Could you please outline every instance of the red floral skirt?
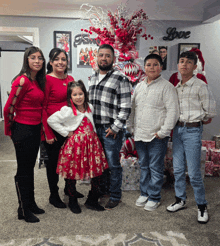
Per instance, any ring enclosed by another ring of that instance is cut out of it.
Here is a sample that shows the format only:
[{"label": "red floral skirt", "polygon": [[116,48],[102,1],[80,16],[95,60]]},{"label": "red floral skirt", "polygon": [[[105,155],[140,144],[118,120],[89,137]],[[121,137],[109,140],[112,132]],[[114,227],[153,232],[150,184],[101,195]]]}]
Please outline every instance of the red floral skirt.
[{"label": "red floral skirt", "polygon": [[78,128],[74,132],[74,133],[71,137],[67,139],[61,148],[59,155],[58,161],[57,168],[56,172],[61,175],[65,178],[70,179],[80,180],[92,178],[102,175],[103,171],[108,168],[108,164],[103,150],[102,145],[96,133],[93,129],[93,125],[92,124],[87,117],[85,117]]}]

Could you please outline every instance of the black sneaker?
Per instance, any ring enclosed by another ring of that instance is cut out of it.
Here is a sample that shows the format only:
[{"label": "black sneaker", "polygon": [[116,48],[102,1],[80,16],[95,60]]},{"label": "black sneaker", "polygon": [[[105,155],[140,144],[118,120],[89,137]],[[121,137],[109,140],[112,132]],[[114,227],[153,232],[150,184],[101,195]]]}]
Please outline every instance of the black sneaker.
[{"label": "black sneaker", "polygon": [[86,208],[97,211],[105,211],[105,208],[102,206],[97,202],[87,200],[84,205],[86,206]]},{"label": "black sneaker", "polygon": [[109,199],[109,200],[105,206],[105,209],[111,209],[117,206],[118,206],[118,204],[122,201],[118,200],[113,200]]}]

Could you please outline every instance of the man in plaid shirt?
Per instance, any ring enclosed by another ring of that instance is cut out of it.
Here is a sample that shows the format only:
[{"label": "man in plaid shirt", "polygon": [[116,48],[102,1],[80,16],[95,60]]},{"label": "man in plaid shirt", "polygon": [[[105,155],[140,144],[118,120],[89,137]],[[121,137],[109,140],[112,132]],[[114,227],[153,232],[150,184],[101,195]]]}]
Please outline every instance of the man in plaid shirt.
[{"label": "man in plaid shirt", "polygon": [[208,89],[208,85],[203,81],[194,76],[193,73],[197,66],[197,58],[196,53],[188,51],[181,54],[178,65],[178,69],[181,75],[182,79],[176,86],[179,101],[180,113],[179,120],[176,125],[173,132],[173,163],[175,182],[175,188],[176,202],[167,207],[168,212],[175,212],[184,208],[185,208],[186,193],[185,164],[187,163],[189,178],[194,191],[195,200],[198,207],[198,223],[207,223],[208,221],[207,202],[205,198],[205,190],[203,180],[201,174],[201,141],[203,128],[203,124],[207,124],[211,122],[213,117],[216,115],[216,107],[215,102]]},{"label": "man in plaid shirt", "polygon": [[[121,197],[122,169],[119,158],[119,153],[122,145],[123,133],[123,127],[131,111],[131,84],[127,78],[119,71],[113,68],[113,64],[115,59],[113,47],[107,44],[104,44],[99,47],[97,58],[97,63],[100,70],[93,75],[92,75],[89,82],[89,99],[94,108],[94,120],[98,136],[103,146],[108,161],[110,172],[110,198],[108,202],[105,206],[106,209],[111,209],[115,207],[119,204]],[[105,173],[103,178],[108,178]]]}]

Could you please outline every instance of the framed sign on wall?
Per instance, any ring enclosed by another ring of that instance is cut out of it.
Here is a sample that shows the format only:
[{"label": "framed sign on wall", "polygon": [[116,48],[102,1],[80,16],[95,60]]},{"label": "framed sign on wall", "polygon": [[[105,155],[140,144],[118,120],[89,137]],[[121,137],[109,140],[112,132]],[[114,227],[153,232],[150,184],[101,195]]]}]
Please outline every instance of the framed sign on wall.
[{"label": "framed sign on wall", "polygon": [[179,60],[180,54],[183,52],[191,50],[192,48],[196,48],[200,49],[200,43],[179,43],[178,46],[178,52],[177,63]]},{"label": "framed sign on wall", "polygon": [[68,56],[68,70],[72,70],[72,58],[71,39],[71,32],[69,31],[54,31],[54,46],[55,48],[59,48],[65,50]]}]

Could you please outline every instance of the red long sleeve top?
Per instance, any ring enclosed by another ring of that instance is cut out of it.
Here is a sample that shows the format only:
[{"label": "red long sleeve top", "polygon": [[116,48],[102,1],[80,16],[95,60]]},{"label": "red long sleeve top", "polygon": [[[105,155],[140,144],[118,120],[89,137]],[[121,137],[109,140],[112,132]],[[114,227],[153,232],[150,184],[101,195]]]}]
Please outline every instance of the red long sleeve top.
[{"label": "red long sleeve top", "polygon": [[37,81],[31,81],[24,75],[23,75],[16,78],[12,84],[11,91],[8,99],[4,108],[4,125],[5,135],[11,136],[11,126],[14,120],[15,121],[22,124],[32,125],[36,125],[41,123],[43,103],[44,99],[44,92],[40,88]]},{"label": "red long sleeve top", "polygon": [[[55,138],[55,136],[52,130],[48,124],[47,121],[48,117],[54,113],[60,110],[63,106],[67,106],[67,84],[72,81],[74,81],[73,77],[68,75],[65,79],[60,79],[53,77],[49,75],[46,75],[46,79],[45,96],[43,107],[43,112],[42,121],[44,130],[44,134],[47,140],[51,140],[51,139]],[[44,138],[42,135],[42,140],[44,140]]]}]

